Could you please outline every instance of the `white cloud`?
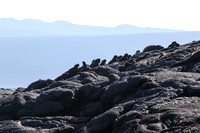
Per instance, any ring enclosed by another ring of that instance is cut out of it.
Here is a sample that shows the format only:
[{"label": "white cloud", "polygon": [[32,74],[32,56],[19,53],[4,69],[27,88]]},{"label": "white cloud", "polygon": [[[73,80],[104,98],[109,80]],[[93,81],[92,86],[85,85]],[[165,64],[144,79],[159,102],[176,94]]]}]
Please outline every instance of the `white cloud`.
[{"label": "white cloud", "polygon": [[0,0],[0,17],[13,17],[18,19],[31,18],[35,19],[39,19],[50,22],[58,20],[64,20],[72,22],[72,23],[89,25],[108,26],[114,26],[122,24],[130,24],[143,27],[149,27],[168,28],[190,30],[200,30],[200,20],[198,17],[200,10],[199,6],[200,2],[199,0],[137,0]]}]

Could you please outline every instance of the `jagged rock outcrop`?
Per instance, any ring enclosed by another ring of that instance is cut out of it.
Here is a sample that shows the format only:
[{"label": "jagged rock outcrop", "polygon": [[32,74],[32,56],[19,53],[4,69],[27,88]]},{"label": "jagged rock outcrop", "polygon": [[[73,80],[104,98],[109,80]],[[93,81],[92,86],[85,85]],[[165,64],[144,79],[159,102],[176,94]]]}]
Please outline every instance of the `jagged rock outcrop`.
[{"label": "jagged rock outcrop", "polygon": [[159,45],[151,45],[146,47],[142,52],[138,51],[133,55],[125,54],[121,56],[114,55],[113,59],[106,65],[106,60],[101,61],[100,59],[93,60],[91,65],[87,65],[85,61],[80,68],[78,64],[54,80],[39,80],[32,83],[26,88],[20,88],[15,91],[0,89],[0,132],[12,133],[15,132],[34,133],[38,132],[47,133],[127,133],[136,133],[140,132],[149,133],[158,133],[181,132],[185,133],[192,132],[196,133],[200,132],[200,56],[199,52],[200,46],[200,41],[194,41],[191,43],[181,45],[176,42],[172,42],[169,47],[165,48]]}]

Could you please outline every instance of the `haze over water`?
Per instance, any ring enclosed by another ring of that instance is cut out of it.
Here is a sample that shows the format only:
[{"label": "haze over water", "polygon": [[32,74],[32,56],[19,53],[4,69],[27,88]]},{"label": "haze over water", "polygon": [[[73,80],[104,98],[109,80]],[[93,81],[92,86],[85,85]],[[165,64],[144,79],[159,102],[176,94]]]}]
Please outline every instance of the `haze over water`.
[{"label": "haze over water", "polygon": [[60,75],[78,63],[82,66],[81,62],[85,60],[87,64],[90,64],[92,60],[98,58],[110,60],[114,55],[122,55],[126,53],[133,55],[137,49],[142,51],[145,46],[155,44],[159,44],[163,46],[167,47],[171,42],[176,40],[178,43],[183,44],[190,42],[193,40],[198,40],[200,33],[198,32],[189,32],[187,33],[168,33],[128,35],[105,36],[69,37],[65,36],[59,37],[12,37],[0,38],[0,48],[2,56],[0,56],[0,63],[1,67],[0,72],[1,73],[0,80],[0,87],[11,88],[26,87],[32,82],[39,79],[45,79],[49,78],[53,79]]}]

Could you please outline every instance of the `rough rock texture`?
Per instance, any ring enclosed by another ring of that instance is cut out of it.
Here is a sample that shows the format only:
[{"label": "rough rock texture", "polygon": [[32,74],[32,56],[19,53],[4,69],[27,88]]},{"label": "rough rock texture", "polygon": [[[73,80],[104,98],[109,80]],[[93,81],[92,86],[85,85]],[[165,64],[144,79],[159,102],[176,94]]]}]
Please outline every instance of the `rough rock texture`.
[{"label": "rough rock texture", "polygon": [[0,89],[0,132],[13,133],[13,132],[22,133],[112,133],[165,133],[180,132],[187,133],[191,132],[196,133],[200,132],[200,56],[199,52],[200,46],[200,41],[192,41],[194,42],[183,45],[173,42],[167,49],[159,45],[152,45],[147,47],[141,52],[137,52],[133,55],[125,54],[122,56],[116,56],[106,65],[106,60],[100,61],[100,59],[93,60],[92,64],[88,65],[84,62],[80,68],[78,64],[54,80],[39,80],[31,84],[26,88],[20,88],[14,92],[10,90]]},{"label": "rough rock texture", "polygon": [[0,98],[6,97],[7,96],[13,94],[13,91],[12,90],[0,88]]}]

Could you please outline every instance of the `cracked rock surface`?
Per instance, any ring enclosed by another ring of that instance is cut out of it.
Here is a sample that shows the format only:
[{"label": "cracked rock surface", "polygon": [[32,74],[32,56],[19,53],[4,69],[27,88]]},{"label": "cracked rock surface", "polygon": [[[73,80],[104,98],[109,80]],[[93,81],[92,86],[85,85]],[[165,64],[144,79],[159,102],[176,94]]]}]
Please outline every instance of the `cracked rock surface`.
[{"label": "cracked rock surface", "polygon": [[112,60],[108,63],[104,60],[96,59],[89,65],[84,62],[82,67],[77,64],[54,80],[50,79],[44,80],[39,80],[32,83],[26,88],[19,88],[15,91],[0,89],[0,132],[11,133],[102,133],[169,133],[180,132],[187,133],[191,132],[196,133],[200,132],[200,41],[194,41],[183,46],[173,41],[167,49],[159,45],[152,45],[145,47],[142,53],[138,51],[132,55],[126,54],[122,56],[115,55]]}]

